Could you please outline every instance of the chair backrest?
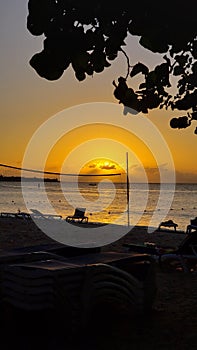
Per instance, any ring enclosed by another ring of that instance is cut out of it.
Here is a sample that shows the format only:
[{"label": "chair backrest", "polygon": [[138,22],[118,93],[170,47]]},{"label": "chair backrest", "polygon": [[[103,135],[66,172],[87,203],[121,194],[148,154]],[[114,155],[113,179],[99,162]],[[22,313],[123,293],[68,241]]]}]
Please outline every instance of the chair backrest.
[{"label": "chair backrest", "polygon": [[74,216],[78,217],[82,217],[83,218],[85,214],[86,208],[76,208],[75,211]]},{"label": "chair backrest", "polygon": [[34,209],[30,209],[34,215],[37,215],[42,217],[45,215],[39,211],[40,210]]},{"label": "chair backrest", "polygon": [[190,221],[191,225],[197,226],[197,216],[195,219],[191,219]]}]

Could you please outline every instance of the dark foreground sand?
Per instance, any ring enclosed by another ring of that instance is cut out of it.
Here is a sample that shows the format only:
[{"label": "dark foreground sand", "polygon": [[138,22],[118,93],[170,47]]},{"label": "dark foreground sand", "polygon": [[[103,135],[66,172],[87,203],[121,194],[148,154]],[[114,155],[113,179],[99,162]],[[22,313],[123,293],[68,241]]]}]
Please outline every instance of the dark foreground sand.
[{"label": "dark foreground sand", "polygon": [[[25,349],[47,350],[48,349],[60,350],[65,349],[72,350],[76,349],[97,350],[131,350],[157,349],[174,350],[193,350],[197,348],[197,274],[193,273],[186,274],[180,271],[157,268],[157,284],[158,290],[152,312],[139,319],[124,316],[121,320],[114,316],[113,322],[106,324],[103,319],[102,325],[98,323],[93,324],[91,329],[85,336],[81,335],[76,339],[72,341],[62,341],[61,336],[54,339],[49,333],[44,341],[44,346],[35,335],[34,340],[30,339],[24,334],[24,343],[20,346],[20,350]],[[8,219],[4,218],[0,220],[0,249],[2,251],[16,247],[35,245],[52,241],[40,231],[31,220],[25,221],[21,219]],[[162,247],[172,247],[176,248],[185,237],[185,233],[181,232],[176,233],[172,230],[168,230],[159,232],[147,233],[146,227],[135,227],[125,237],[109,246],[104,248],[104,250],[113,250],[122,251],[122,244],[126,242],[137,243],[142,243],[146,241],[153,242]],[[5,340],[2,349],[7,349]]]}]

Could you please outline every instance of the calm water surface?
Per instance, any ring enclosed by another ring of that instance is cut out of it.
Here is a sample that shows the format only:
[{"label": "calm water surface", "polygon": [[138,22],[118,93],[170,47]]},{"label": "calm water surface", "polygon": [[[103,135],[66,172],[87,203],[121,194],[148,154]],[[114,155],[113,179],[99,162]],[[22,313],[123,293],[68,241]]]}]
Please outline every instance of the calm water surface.
[{"label": "calm water surface", "polygon": [[[114,184],[107,182],[102,183],[91,186],[89,183],[79,183],[77,186],[72,183],[62,183],[62,187],[59,183],[54,182],[43,185],[37,182],[26,182],[23,187],[25,191],[24,194],[27,201],[24,201],[20,182],[1,182],[0,183],[0,212],[15,212],[18,210],[29,212],[32,207],[46,213],[53,213],[62,215],[64,219],[67,215],[72,215],[75,207],[85,207],[90,221],[99,222],[115,222],[119,224],[127,225],[128,221],[127,203],[127,193],[126,184]],[[155,215],[154,226],[157,226],[162,221],[170,219],[177,223],[180,230],[185,230],[191,219],[197,216],[197,184],[177,184],[175,189],[169,184],[165,184],[162,193],[159,184],[130,184],[129,197],[130,202],[129,209],[129,224],[150,225],[152,216]],[[159,195],[161,200],[158,203]]]}]

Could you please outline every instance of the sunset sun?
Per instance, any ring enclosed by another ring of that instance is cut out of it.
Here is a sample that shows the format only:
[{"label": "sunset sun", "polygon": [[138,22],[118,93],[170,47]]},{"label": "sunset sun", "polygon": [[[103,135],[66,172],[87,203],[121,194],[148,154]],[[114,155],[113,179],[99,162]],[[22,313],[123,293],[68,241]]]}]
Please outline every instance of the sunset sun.
[{"label": "sunset sun", "polygon": [[120,177],[124,176],[125,172],[125,170],[116,162],[110,159],[104,158],[97,158],[87,162],[81,169],[79,174],[83,174],[90,175],[90,177],[94,178],[94,175],[99,177],[99,175],[103,175],[102,176],[106,175],[106,178],[113,175],[116,176],[116,181],[120,181]]}]

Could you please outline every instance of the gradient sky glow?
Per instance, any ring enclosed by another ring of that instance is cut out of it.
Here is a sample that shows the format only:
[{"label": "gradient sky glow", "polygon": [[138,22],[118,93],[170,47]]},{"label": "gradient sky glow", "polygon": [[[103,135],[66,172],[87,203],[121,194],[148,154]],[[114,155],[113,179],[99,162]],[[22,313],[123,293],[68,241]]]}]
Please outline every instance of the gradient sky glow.
[{"label": "gradient sky glow", "polygon": [[[1,109],[0,113],[1,123],[0,154],[0,163],[10,164],[16,166],[21,166],[26,147],[34,132],[45,122],[54,115],[65,109],[82,104],[97,102],[106,102],[118,104],[118,101],[114,98],[112,81],[117,79],[120,75],[126,75],[126,62],[124,56],[120,53],[118,59],[112,63],[111,67],[106,69],[103,73],[96,74],[82,82],[76,80],[72,69],[67,70],[59,80],[51,82],[39,77],[28,63],[33,54],[42,50],[42,37],[33,37],[26,28],[27,8],[28,0],[7,0],[0,3],[0,50],[1,54],[0,65],[0,74],[1,80],[0,101]],[[125,143],[125,149],[121,145],[119,151],[114,150],[114,160],[113,156],[113,146],[110,157],[105,154],[106,146],[99,157],[104,159],[108,158],[122,166],[124,165],[125,159],[121,159],[121,152],[125,152],[126,148],[131,148],[136,155],[136,159],[132,158],[130,166],[136,169],[138,158],[149,174],[151,180],[155,180],[153,175],[155,167],[154,149],[151,153],[137,137],[117,128],[104,125],[98,127],[89,125],[72,131],[57,141],[47,158],[46,169],[58,172],[62,167],[66,156],[74,149],[79,147],[82,142],[85,151],[85,143],[95,139],[111,139],[111,134],[118,143]],[[162,110],[154,110],[146,116],[153,122],[165,139],[172,154],[176,170],[178,182],[197,182],[197,167],[196,163],[197,137],[193,132],[195,125],[187,129],[175,131],[169,127],[169,122],[173,115],[178,117],[186,113],[178,111],[174,112]],[[131,37],[127,39],[128,46],[124,48],[131,59],[131,65],[140,61],[152,67],[162,62],[162,55],[154,54],[138,46],[138,37]],[[68,170],[79,171],[79,165],[76,157]],[[31,167],[36,169],[39,165],[34,158]],[[95,143],[95,155],[92,160],[96,159],[96,149],[101,146]],[[134,81],[137,87],[140,77],[136,77]],[[42,152],[42,145],[38,145],[38,152]],[[91,124],[91,112],[87,117]],[[133,84],[130,78],[128,85]],[[132,119],[129,114],[125,118]],[[84,167],[87,162],[84,157]]]}]

